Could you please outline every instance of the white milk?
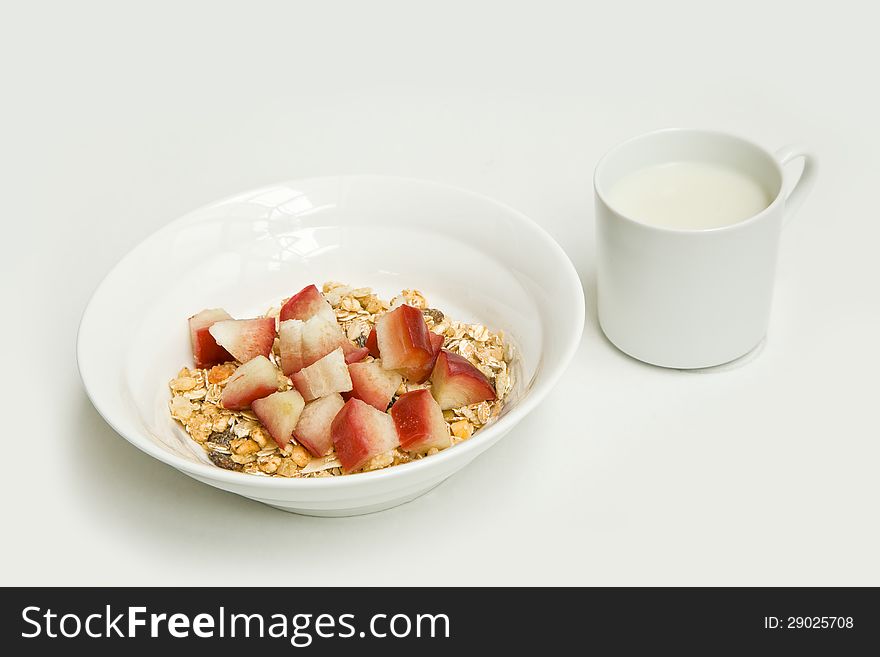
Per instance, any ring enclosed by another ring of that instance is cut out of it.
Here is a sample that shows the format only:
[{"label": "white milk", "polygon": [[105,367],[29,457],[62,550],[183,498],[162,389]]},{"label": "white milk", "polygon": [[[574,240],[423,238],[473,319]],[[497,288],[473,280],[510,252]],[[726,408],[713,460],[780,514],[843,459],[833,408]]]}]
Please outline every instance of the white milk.
[{"label": "white milk", "polygon": [[676,229],[709,229],[733,224],[753,216],[768,206],[771,200],[765,189],[752,178],[734,169],[714,164],[692,161],[681,161],[652,166],[637,170],[625,176],[610,188],[607,201],[618,213],[641,222]]}]

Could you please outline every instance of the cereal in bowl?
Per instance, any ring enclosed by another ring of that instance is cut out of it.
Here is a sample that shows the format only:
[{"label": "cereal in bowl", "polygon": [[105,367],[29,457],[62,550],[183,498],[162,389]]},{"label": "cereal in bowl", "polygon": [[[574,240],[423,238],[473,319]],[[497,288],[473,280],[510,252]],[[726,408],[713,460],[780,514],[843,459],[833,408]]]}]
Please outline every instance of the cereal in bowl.
[{"label": "cereal in bowl", "polygon": [[257,319],[233,319],[224,309],[205,309],[189,319],[194,365],[182,368],[170,382],[170,414],[218,467],[256,475],[280,477],[330,477],[385,468],[430,456],[468,439],[498,417],[513,387],[511,366],[513,351],[503,334],[481,325],[456,322],[430,305],[420,291],[406,289],[386,303],[369,288],[327,282],[320,290],[312,284]]}]

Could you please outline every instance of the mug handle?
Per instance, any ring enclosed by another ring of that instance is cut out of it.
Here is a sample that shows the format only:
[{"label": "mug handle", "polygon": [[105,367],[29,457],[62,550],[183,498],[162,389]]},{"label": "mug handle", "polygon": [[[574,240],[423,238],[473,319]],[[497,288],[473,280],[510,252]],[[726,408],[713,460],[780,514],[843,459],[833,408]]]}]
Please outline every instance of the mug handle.
[{"label": "mug handle", "polygon": [[[795,159],[802,158],[804,162],[802,172],[790,189],[784,201],[784,222],[788,222],[806,198],[813,187],[817,174],[818,164],[815,155],[805,147],[798,145],[787,145],[780,149],[774,154],[782,167]],[[784,179],[788,177],[784,175]]]}]

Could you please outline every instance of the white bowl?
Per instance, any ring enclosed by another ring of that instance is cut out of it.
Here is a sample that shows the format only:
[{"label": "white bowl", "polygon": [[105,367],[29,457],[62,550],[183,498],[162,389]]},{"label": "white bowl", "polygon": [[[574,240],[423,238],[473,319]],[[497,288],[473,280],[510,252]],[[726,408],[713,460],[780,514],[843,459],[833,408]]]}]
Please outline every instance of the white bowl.
[{"label": "white bowl", "polygon": [[[292,181],[241,194],[189,213],[154,233],[123,258],[101,283],[83,314],[78,337],[78,365],[87,393],[105,421],[137,448],[203,482],[288,511],[321,516],[353,515],[381,510],[410,500],[430,490],[495,443],[541,402],[565,368],[580,341],[584,319],[583,291],[572,264],[554,240],[524,215],[485,197],[451,187],[423,181],[372,176],[345,176]],[[222,307],[237,317],[256,316],[307,284],[328,280],[371,287],[388,299],[404,288],[421,289],[431,304],[459,320],[478,322],[505,331],[516,347],[516,388],[501,417],[468,440],[434,456],[382,470],[333,478],[295,479],[263,477],[225,470],[212,464],[201,449],[169,418],[167,381],[191,359],[186,318],[205,307]]]}]

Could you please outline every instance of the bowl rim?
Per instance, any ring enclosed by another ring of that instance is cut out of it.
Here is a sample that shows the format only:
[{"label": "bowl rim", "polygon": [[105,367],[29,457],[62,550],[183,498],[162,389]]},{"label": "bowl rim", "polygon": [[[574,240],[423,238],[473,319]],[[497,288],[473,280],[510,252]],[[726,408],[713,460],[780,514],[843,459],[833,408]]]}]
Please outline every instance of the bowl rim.
[{"label": "bowl rim", "polygon": [[[307,490],[334,489],[416,475],[420,471],[440,468],[443,463],[462,458],[469,452],[480,449],[484,443],[497,440],[536,407],[555,385],[570,363],[581,341],[585,320],[585,300],[582,284],[573,264],[563,249],[546,231],[527,215],[493,198],[451,184],[418,178],[372,174],[342,174],[289,179],[236,193],[202,205],[170,221],[141,239],[121,256],[95,287],[84,309],[78,326],[76,354],[77,368],[88,398],[101,417],[116,433],[134,446],[160,461],[199,479],[263,489]],[[342,180],[366,182],[414,184],[438,188],[494,205],[518,221],[532,233],[530,239],[539,241],[557,257],[565,273],[566,288],[572,293],[560,305],[572,309],[565,335],[566,344],[558,367],[541,375],[540,369],[534,378],[535,386],[501,418],[478,432],[477,436],[429,457],[387,468],[335,477],[299,478],[261,477],[224,469],[214,465],[191,461],[161,447],[138,432],[122,430],[112,416],[83,369],[84,350],[83,327],[100,292],[131,253],[144,243],[189,222],[204,211],[286,185],[301,185]]]}]

